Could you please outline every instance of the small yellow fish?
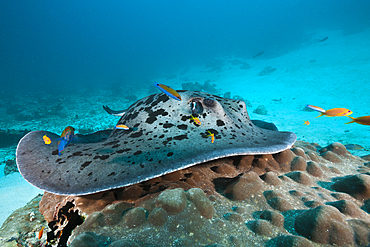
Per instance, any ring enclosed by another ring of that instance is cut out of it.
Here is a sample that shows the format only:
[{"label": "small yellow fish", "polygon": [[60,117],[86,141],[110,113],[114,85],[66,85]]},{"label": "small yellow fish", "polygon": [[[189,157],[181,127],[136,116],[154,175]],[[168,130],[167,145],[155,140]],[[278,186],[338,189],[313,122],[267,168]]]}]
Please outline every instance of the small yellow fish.
[{"label": "small yellow fish", "polygon": [[193,120],[194,121],[196,125],[200,126],[201,125],[201,121],[198,119],[200,118],[194,117],[192,114],[190,120]]},{"label": "small yellow fish", "polygon": [[304,125],[310,125],[310,122],[308,120],[304,120]]},{"label": "small yellow fish", "polygon": [[206,131],[210,134],[206,136],[209,137],[211,137],[211,143],[214,143],[215,139],[214,133],[212,133],[208,130]]},{"label": "small yellow fish", "polygon": [[119,124],[115,126],[115,129],[120,129],[127,130],[131,129],[127,126],[122,124]]},{"label": "small yellow fish", "polygon": [[305,106],[313,110],[317,111],[321,113],[320,115],[315,118],[317,118],[322,116],[325,115],[329,117],[334,117],[347,116],[352,114],[353,113],[351,110],[344,108],[335,108],[327,110],[325,110],[322,108],[315,106],[311,105],[307,105]]},{"label": "small yellow fish", "polygon": [[41,239],[43,234],[44,228],[45,228],[43,225],[42,227],[38,234],[38,239]]},{"label": "small yellow fish", "polygon": [[46,145],[50,145],[51,143],[51,139],[46,135],[44,135],[43,138],[43,140]]},{"label": "small yellow fish", "polygon": [[159,89],[170,97],[176,100],[181,101],[181,97],[178,92],[168,86],[161,84],[155,83],[154,85]]}]

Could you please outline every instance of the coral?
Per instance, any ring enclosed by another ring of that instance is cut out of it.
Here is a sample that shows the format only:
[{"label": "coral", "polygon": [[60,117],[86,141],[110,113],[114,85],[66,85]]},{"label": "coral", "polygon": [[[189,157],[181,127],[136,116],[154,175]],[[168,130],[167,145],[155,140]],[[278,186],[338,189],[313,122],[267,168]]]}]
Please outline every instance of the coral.
[{"label": "coral", "polygon": [[[82,246],[102,247],[133,246],[325,246],[331,245],[342,246],[368,246],[370,242],[370,175],[370,170],[361,158],[349,155],[337,142],[321,149],[317,144],[299,141],[292,148],[273,155],[251,155],[230,157],[201,164],[127,187],[85,196],[61,196],[45,193],[40,203],[40,210],[49,223],[58,219],[65,206],[73,202],[73,207],[66,212],[75,212],[86,217],[85,221],[73,231],[69,239],[71,247]],[[15,243],[37,242],[35,235],[42,224],[28,225],[29,218],[22,216],[16,219],[14,215],[9,218],[0,231],[0,236]],[[324,158],[318,150],[335,154],[342,162],[334,163]],[[33,233],[24,235],[19,233],[19,229]],[[4,245],[4,240],[0,239],[0,245]],[[35,210],[37,205],[33,202]]]}]

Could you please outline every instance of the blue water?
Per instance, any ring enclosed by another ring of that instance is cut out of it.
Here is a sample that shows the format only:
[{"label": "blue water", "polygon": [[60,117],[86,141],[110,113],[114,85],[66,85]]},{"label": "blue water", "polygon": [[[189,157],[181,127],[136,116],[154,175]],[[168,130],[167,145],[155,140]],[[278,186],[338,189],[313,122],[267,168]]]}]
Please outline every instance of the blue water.
[{"label": "blue water", "polygon": [[83,89],[94,90],[106,89],[117,84],[127,87],[147,85],[156,77],[164,76],[184,67],[205,64],[216,57],[233,55],[239,57],[249,58],[260,51],[264,51],[264,59],[283,55],[296,49],[312,38],[307,32],[316,29],[342,30],[347,34],[359,32],[370,26],[370,2],[366,0],[343,0],[303,1],[295,0],[273,1],[218,1],[92,1],[12,1],[6,0],[0,2],[0,55],[0,75],[1,91],[15,94],[20,92],[39,91],[43,94],[60,94]]}]

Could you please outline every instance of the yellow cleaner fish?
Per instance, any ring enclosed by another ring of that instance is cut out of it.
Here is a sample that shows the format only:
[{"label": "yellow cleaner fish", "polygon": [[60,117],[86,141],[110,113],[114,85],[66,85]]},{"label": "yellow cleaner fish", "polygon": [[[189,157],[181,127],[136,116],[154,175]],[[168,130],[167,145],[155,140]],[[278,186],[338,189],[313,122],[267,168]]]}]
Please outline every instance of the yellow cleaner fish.
[{"label": "yellow cleaner fish", "polygon": [[43,138],[43,140],[46,145],[50,145],[52,141],[51,140],[47,135],[44,135]]},{"label": "yellow cleaner fish", "polygon": [[333,117],[346,116],[351,115],[353,112],[351,110],[344,108],[335,108],[327,110],[325,110],[322,108],[315,106],[311,105],[307,105],[305,106],[311,109],[322,113],[318,116],[316,118],[320,117],[324,115],[329,117]]},{"label": "yellow cleaner fish", "polygon": [[198,119],[200,118],[194,117],[192,114],[190,120],[194,121],[195,124],[199,126],[201,125],[201,121]]},{"label": "yellow cleaner fish", "polygon": [[164,93],[168,95],[170,97],[176,100],[181,101],[181,97],[178,92],[168,86],[161,84],[155,83],[154,86],[155,86]]},{"label": "yellow cleaner fish", "polygon": [[308,120],[304,120],[304,125],[310,125],[310,122]]},{"label": "yellow cleaner fish", "polygon": [[208,130],[206,131],[210,134],[206,136],[209,137],[211,137],[211,143],[214,143],[215,139],[214,133],[212,133]]},{"label": "yellow cleaner fish", "polygon": [[115,129],[120,129],[127,130],[131,129],[127,126],[122,124],[119,124],[115,126]]}]

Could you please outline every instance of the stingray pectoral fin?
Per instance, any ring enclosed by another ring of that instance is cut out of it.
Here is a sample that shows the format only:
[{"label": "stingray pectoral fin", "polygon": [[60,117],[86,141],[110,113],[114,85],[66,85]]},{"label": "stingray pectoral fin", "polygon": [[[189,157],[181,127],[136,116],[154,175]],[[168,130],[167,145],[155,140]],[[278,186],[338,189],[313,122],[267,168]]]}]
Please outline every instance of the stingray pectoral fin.
[{"label": "stingray pectoral fin", "polygon": [[125,114],[126,110],[120,110],[118,111],[110,109],[107,105],[103,105],[104,110],[108,113],[115,116],[123,116]]}]

